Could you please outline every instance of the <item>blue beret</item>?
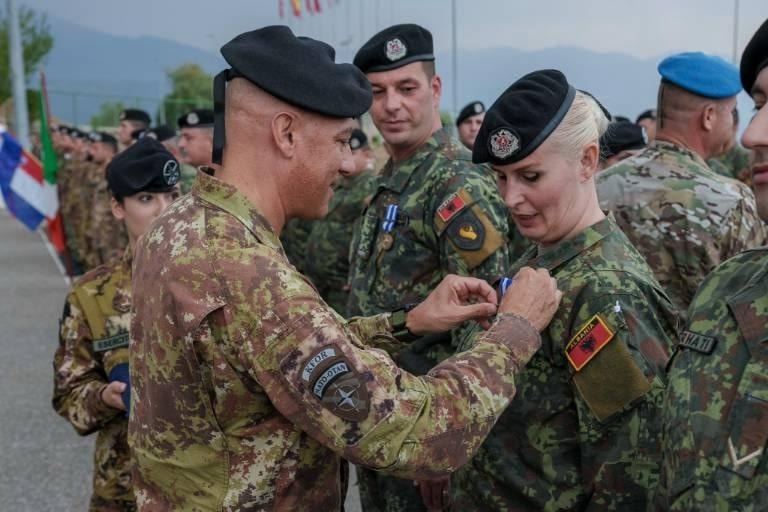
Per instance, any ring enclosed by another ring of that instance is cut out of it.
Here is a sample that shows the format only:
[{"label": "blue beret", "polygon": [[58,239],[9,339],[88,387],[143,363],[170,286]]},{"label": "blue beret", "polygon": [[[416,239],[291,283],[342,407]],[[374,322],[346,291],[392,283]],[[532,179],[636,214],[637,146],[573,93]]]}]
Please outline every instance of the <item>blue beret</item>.
[{"label": "blue beret", "polygon": [[107,166],[106,171],[107,187],[115,198],[121,199],[143,191],[152,192],[166,192],[171,190],[180,178],[180,168],[179,164],[170,152],[158,141],[150,137],[145,136],[113,158]]},{"label": "blue beret", "polygon": [[488,110],[474,143],[472,159],[474,163],[508,164],[522,160],[538,148],[557,127],[565,116],[573,102],[577,91],[560,71],[551,69],[532,72],[524,76],[510,86],[494,103]]},{"label": "blue beret", "polygon": [[673,84],[691,93],[708,98],[719,99],[735,96],[741,89],[738,69],[733,65],[720,57],[699,52],[686,52],[669,56],[660,62],[658,69],[663,81]]},{"label": "blue beret", "polygon": [[741,82],[745,91],[750,94],[758,75],[764,68],[768,67],[768,18],[758,29],[745,48],[740,64],[740,68]]},{"label": "blue beret", "polygon": [[398,68],[417,61],[434,61],[433,44],[432,34],[426,29],[416,24],[399,24],[387,28],[377,33],[362,46],[355,55],[353,62],[363,73],[384,71]]}]

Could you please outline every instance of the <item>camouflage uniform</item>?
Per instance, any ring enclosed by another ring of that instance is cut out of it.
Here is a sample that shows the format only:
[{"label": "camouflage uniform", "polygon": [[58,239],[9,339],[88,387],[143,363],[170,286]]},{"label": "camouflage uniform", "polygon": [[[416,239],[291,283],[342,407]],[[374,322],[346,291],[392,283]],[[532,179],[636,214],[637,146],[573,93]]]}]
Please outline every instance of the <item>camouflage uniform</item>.
[{"label": "camouflage uniform", "polygon": [[657,506],[676,511],[764,511],[768,500],[768,455],[765,450],[768,439],[768,246],[763,248],[744,252],[721,265],[704,281],[689,310],[689,322],[669,366],[667,395],[665,400],[662,487]]},{"label": "camouflage uniform", "polygon": [[288,221],[280,235],[280,239],[286,254],[293,265],[301,272],[305,273],[305,263],[307,255],[307,246],[309,235],[315,220],[294,218]]},{"label": "camouflage uniform", "polygon": [[597,178],[598,194],[602,208],[613,211],[619,225],[647,261],[649,265],[681,314],[685,313],[699,285],[715,266],[741,251],[761,245],[767,236],[765,226],[758,216],[754,195],[745,184],[715,175],[700,157],[691,151],[670,142],[656,140],[640,154],[625,160],[599,174]]},{"label": "camouflage uniform", "polygon": [[[438,130],[411,158],[395,164],[390,159],[377,179],[377,190],[356,231],[351,254],[349,315],[369,315],[397,309],[408,303],[420,302],[446,274],[472,275],[494,282],[509,264],[507,240],[507,211],[498,194],[492,174],[485,167],[472,164],[470,152],[445,129]],[[421,497],[411,482],[401,482],[363,470],[358,472],[363,507],[366,512],[377,511],[424,510]],[[429,336],[422,338],[394,356],[400,367],[417,374],[423,374],[454,351],[463,334],[458,330],[451,335]],[[389,205],[398,205],[397,219],[391,233],[386,233],[383,227]]]},{"label": "camouflage uniform", "polygon": [[131,485],[131,471],[127,435],[128,422],[124,412],[109,406],[101,400],[101,393],[108,383],[107,376],[116,365],[128,362],[128,330],[130,323],[131,281],[131,254],[127,250],[124,257],[86,273],[73,287],[67,298],[61,323],[60,343],[55,355],[54,364],[55,371],[53,405],[56,411],[71,423],[77,432],[83,436],[97,431],[94,458],[93,493],[90,504],[91,511],[130,511],[136,508]]},{"label": "camouflage uniform", "polygon": [[518,392],[471,462],[452,476],[453,510],[573,511],[578,510],[643,510],[658,479],[664,368],[676,337],[677,315],[643,259],[610,216],[575,237],[537,252],[534,246],[522,260],[535,267],[547,268],[557,280],[564,297],[556,314],[542,336],[542,347],[518,376]]},{"label": "camouflage uniform", "polygon": [[723,176],[740,181],[751,187],[750,152],[736,142],[725,154],[715,158],[711,158],[706,161],[711,170]]},{"label": "camouflage uniform", "polygon": [[100,265],[120,257],[128,242],[127,233],[123,222],[112,215],[110,203],[111,195],[108,189],[103,167],[99,167],[99,178],[93,190],[93,196],[91,200],[90,220],[86,225],[85,237],[87,241],[88,252],[86,260],[86,268]]},{"label": "camouflage uniform", "polygon": [[201,172],[191,192],[171,205],[139,240],[135,258],[134,293],[143,299],[133,303],[130,352],[132,394],[129,440],[135,462],[134,485],[139,506],[146,510],[259,510],[328,511],[341,509],[338,454],[358,464],[408,477],[433,477],[455,469],[468,460],[514,393],[515,375],[537,348],[539,336],[529,323],[513,315],[505,315],[477,340],[473,349],[437,366],[428,377],[417,377],[400,370],[384,352],[363,346],[362,340],[374,338],[394,343],[387,315],[357,319],[349,324],[324,304],[309,282],[288,262],[277,237],[257,209],[233,187]]},{"label": "camouflage uniform", "polygon": [[78,178],[77,167],[71,154],[58,154],[56,179],[59,210],[61,216],[63,229],[65,234],[65,242],[72,266],[73,275],[77,275],[82,273],[82,264],[78,258],[78,252],[73,221],[78,203],[77,196]]},{"label": "camouflage uniform", "polygon": [[348,278],[350,263],[350,247],[355,223],[369,200],[373,190],[373,178],[370,172],[364,172],[356,176],[341,179],[329,204],[329,212],[324,218],[313,222],[307,242],[306,254],[311,254],[312,258],[306,258],[304,263],[306,276],[310,278],[325,301],[341,315],[345,315],[349,294]]},{"label": "camouflage uniform", "polygon": [[195,167],[188,164],[181,164],[180,172],[181,174],[180,180],[179,182],[182,194],[185,194],[189,192],[195,180],[195,177],[197,173],[197,169]]}]

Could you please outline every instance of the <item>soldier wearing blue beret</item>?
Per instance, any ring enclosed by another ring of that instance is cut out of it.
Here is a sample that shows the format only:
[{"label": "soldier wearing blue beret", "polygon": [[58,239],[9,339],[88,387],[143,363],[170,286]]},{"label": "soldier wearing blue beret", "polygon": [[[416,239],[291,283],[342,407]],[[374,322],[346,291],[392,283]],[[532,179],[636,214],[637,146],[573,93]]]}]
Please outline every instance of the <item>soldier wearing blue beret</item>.
[{"label": "soldier wearing blue beret", "polygon": [[674,54],[662,60],[657,68],[661,76],[658,95],[656,138],[644,151],[609,168],[598,176],[598,193],[604,209],[613,211],[619,224],[647,260],[658,279],[682,314],[686,312],[699,285],[715,266],[741,251],[761,245],[766,238],[765,226],[758,216],[754,196],[746,185],[719,176],[705,163],[706,159],[723,153],[733,138],[736,95],[741,87],[738,70],[722,58],[697,52]]}]

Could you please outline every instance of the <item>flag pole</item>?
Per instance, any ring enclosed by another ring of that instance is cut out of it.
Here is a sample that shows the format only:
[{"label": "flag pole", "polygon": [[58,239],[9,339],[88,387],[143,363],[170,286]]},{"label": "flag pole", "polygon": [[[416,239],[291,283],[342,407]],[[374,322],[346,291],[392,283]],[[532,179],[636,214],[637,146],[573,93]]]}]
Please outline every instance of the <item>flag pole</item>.
[{"label": "flag pole", "polygon": [[457,60],[457,30],[456,7],[456,0],[452,0],[452,72],[453,76],[452,79],[453,83],[452,100],[452,110],[453,116],[457,114],[458,83]]},{"label": "flag pole", "polygon": [[7,8],[9,15],[9,24],[10,28],[9,32],[10,66],[12,78],[12,88],[15,119],[15,134],[17,139],[25,149],[29,149],[29,126],[25,82],[25,76],[22,55],[22,48],[19,24],[18,10],[16,0],[7,0]]}]

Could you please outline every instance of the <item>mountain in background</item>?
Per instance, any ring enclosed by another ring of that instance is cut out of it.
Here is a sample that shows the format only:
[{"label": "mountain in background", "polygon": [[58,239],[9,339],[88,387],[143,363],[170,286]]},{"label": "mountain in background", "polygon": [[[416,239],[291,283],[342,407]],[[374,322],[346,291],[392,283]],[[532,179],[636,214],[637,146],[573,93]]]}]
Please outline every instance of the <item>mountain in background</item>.
[{"label": "mountain in background", "polygon": [[[187,62],[195,62],[212,75],[224,68],[225,63],[219,55],[190,46],[154,37],[127,37],[111,35],[54,18],[49,18],[55,45],[47,59],[46,71],[52,112],[58,119],[79,124],[86,124],[102,103],[108,101],[121,101],[127,105],[142,108],[154,116],[161,99],[171,89],[165,71]],[[525,51],[509,48],[490,48],[475,50],[458,50],[459,89],[458,108],[476,99],[484,101],[487,106],[514,80],[535,69],[554,68],[562,70],[574,85],[595,95],[611,112],[634,118],[638,113],[654,104],[658,79],[655,67],[658,59],[643,60],[619,53],[599,53],[577,47],[559,47],[534,51]],[[451,110],[453,98],[450,54],[438,54],[437,69],[443,80],[442,110]],[[351,60],[353,50],[341,49],[339,59]]]}]

